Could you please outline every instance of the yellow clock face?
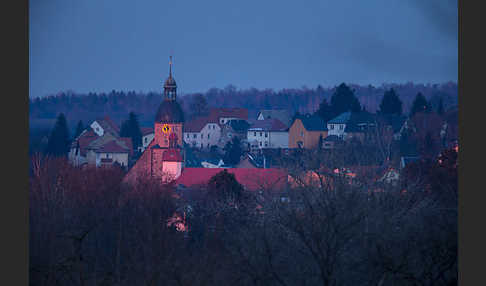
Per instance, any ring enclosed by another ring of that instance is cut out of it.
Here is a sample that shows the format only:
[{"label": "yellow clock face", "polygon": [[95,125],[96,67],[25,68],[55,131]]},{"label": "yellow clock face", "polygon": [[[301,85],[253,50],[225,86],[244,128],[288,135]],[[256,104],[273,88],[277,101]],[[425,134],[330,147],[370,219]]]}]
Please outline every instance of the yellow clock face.
[{"label": "yellow clock face", "polygon": [[162,126],[162,129],[163,133],[167,134],[168,133],[172,130],[171,129],[169,125],[165,124]]}]

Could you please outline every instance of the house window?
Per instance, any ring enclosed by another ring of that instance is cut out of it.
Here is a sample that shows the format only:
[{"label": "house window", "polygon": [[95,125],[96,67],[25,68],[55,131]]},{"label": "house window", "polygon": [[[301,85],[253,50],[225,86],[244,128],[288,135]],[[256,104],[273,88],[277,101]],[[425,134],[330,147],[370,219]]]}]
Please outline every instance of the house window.
[{"label": "house window", "polygon": [[203,143],[201,143],[201,148],[203,148]]},{"label": "house window", "polygon": [[202,132],[200,137],[201,137],[202,140],[203,136],[203,134]]},{"label": "house window", "polygon": [[268,132],[265,132],[265,137],[268,137]]},{"label": "house window", "polygon": [[268,147],[268,142],[265,142],[265,147]]},{"label": "house window", "polygon": [[186,137],[187,138],[189,138],[189,134],[187,132]]},{"label": "house window", "polygon": [[197,134],[193,134],[193,138],[197,138]]},{"label": "house window", "polygon": [[146,143],[147,143],[148,139],[147,137],[144,138],[145,142]]},{"label": "house window", "polygon": [[332,124],[330,124],[330,129],[333,130],[334,129],[334,125]]},{"label": "house window", "polygon": [[210,134],[208,132],[208,137],[207,135],[208,139],[210,138]]},{"label": "house window", "polygon": [[344,125],[340,124],[342,125],[339,125],[339,129],[342,130],[343,130]]},{"label": "house window", "polygon": [[301,138],[302,137],[304,136],[304,132],[302,130],[300,133]]},{"label": "house window", "polygon": [[207,145],[207,148],[211,147],[210,146],[209,142]]},{"label": "house window", "polygon": [[262,136],[262,132],[259,132],[259,136],[261,137]]},{"label": "house window", "polygon": [[262,146],[262,142],[260,140],[259,145]]},{"label": "house window", "polygon": [[257,136],[256,133],[257,132],[254,132],[254,136]]}]

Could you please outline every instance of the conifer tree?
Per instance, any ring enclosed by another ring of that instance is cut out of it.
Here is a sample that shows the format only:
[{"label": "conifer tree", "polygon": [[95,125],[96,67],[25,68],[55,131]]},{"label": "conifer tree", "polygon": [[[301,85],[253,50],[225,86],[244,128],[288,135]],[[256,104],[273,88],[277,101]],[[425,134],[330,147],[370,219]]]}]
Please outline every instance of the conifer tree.
[{"label": "conifer tree", "polygon": [[412,116],[416,114],[418,112],[427,112],[427,113],[431,111],[431,109],[430,105],[424,96],[419,92],[416,96],[413,102],[412,107],[410,112],[410,116]]},{"label": "conifer tree", "polygon": [[79,121],[76,127],[75,133],[73,138],[75,139],[76,138],[84,131],[84,128],[82,120],[79,120]]},{"label": "conifer tree", "polygon": [[353,90],[344,83],[341,83],[336,89],[333,95],[332,95],[330,103],[332,112],[332,118],[344,112],[350,111],[353,112],[361,112],[361,105],[359,101],[355,95]]},{"label": "conifer tree", "polygon": [[66,156],[69,151],[70,147],[69,132],[66,119],[64,114],[60,113],[57,118],[55,125],[50,134],[48,140],[47,148],[46,149],[46,153],[53,156]]},{"label": "conifer tree", "polygon": [[142,143],[142,135],[137,116],[134,112],[130,112],[129,114],[129,118],[123,122],[121,127],[120,134],[121,137],[128,137],[132,139],[133,147],[135,151]]},{"label": "conifer tree", "polygon": [[440,97],[437,109],[437,113],[440,115],[443,115],[444,114],[444,110],[443,101],[442,97]]},{"label": "conifer tree", "polygon": [[328,103],[326,99],[324,98],[321,103],[320,102],[319,108],[316,112],[319,117],[320,117],[326,122],[332,119],[332,115],[333,115],[331,107]]},{"label": "conifer tree", "polygon": [[395,92],[393,88],[385,92],[379,107],[379,113],[382,114],[398,114],[398,115],[402,114],[402,103],[398,96]]}]

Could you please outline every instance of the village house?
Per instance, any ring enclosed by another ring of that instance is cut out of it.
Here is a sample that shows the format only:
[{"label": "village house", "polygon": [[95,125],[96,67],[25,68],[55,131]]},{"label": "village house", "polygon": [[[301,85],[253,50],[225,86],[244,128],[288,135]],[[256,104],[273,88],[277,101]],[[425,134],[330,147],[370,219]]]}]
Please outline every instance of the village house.
[{"label": "village house", "polygon": [[328,130],[324,121],[319,116],[315,115],[308,115],[297,116],[294,120],[289,130],[289,139],[288,148],[304,148],[308,149],[317,148],[320,140],[319,138],[325,139],[328,135]]},{"label": "village house", "polygon": [[102,120],[97,120],[92,123],[89,128],[85,130],[72,142],[68,157],[69,161],[75,166],[90,165],[98,167],[103,166],[110,166],[114,164],[117,164],[124,168],[128,167],[130,158],[133,154],[131,138],[126,138],[118,136],[118,127],[107,117]]},{"label": "village house", "polygon": [[250,149],[275,148],[288,148],[289,137],[288,128],[286,125],[279,120],[274,118],[270,118],[268,119],[258,120],[249,127],[247,131],[247,141]]},{"label": "village house", "polygon": [[221,134],[221,128],[217,117],[213,116],[209,116],[205,117],[201,117],[195,118],[185,124],[184,129],[184,142],[193,148],[210,149],[211,146],[218,144]]},{"label": "village house", "polygon": [[97,167],[109,165],[116,163],[120,165],[121,167],[126,168],[129,163],[129,158],[132,154],[132,145],[131,138],[115,137],[109,133],[105,133],[104,135],[92,141],[86,148],[86,159],[88,165],[94,165]]},{"label": "village house", "polygon": [[346,140],[353,138],[356,138],[362,141],[366,138],[366,136],[371,129],[376,126],[376,120],[372,114],[364,111],[360,112],[348,112],[343,113],[327,122],[328,136],[334,135],[341,139]]}]

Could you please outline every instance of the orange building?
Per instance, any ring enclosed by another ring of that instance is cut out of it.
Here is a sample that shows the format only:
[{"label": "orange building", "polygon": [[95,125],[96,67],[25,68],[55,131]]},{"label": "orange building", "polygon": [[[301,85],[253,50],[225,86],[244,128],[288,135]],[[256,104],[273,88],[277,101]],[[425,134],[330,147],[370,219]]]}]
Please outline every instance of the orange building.
[{"label": "orange building", "polygon": [[289,130],[289,148],[306,148],[308,149],[317,148],[319,143],[319,139],[322,135],[322,139],[326,138],[328,132],[326,122],[316,115],[306,115],[302,116],[299,116],[295,118]]}]

